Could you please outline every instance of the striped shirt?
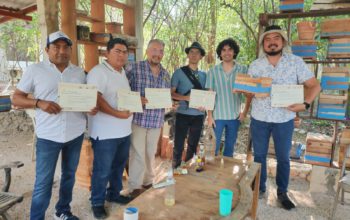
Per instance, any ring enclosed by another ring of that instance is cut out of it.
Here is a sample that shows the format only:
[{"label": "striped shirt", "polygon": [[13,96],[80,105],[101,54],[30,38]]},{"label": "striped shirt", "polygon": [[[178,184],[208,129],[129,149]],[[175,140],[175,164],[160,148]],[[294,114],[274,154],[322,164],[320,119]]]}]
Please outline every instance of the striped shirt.
[{"label": "striped shirt", "polygon": [[[170,88],[170,76],[168,72],[160,65],[160,72],[157,78],[153,76],[150,66],[149,62],[146,60],[135,63],[130,64],[126,69],[126,73],[130,84],[131,90],[140,92],[141,96],[145,97],[145,88]],[[163,126],[164,120],[164,115],[165,109],[147,109],[143,108],[143,113],[134,113],[133,123],[144,128],[159,128]]]},{"label": "striped shirt", "polygon": [[206,88],[210,89],[216,92],[216,96],[215,105],[213,113],[213,118],[216,120],[230,120],[239,118],[240,108],[241,110],[242,95],[237,93],[232,93],[233,86],[235,79],[237,73],[247,73],[247,69],[245,66],[235,63],[234,67],[229,73],[225,73],[223,69],[222,62],[209,70],[207,76],[206,84]]}]

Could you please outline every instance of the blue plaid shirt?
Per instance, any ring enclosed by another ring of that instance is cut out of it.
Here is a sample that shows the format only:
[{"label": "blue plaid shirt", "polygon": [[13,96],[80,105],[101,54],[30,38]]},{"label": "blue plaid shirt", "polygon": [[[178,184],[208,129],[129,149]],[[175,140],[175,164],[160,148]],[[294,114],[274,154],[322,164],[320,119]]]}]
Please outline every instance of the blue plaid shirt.
[{"label": "blue plaid shirt", "polygon": [[[157,78],[154,77],[151,71],[149,62],[147,60],[133,63],[126,67],[126,74],[129,80],[130,85],[132,91],[136,91],[140,92],[141,96],[145,97],[145,88],[170,88],[170,76],[168,72],[160,64],[160,72]],[[159,128],[163,126],[164,120],[164,115],[165,109],[147,109],[143,108],[143,113],[134,113],[133,123],[139,126],[146,128]]]}]

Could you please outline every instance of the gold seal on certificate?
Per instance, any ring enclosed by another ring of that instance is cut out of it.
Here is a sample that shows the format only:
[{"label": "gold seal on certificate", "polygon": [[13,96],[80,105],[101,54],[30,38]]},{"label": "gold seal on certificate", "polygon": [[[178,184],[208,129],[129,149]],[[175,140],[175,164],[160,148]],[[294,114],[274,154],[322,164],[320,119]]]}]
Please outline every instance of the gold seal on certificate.
[{"label": "gold seal on certificate", "polygon": [[146,109],[154,109],[171,108],[172,106],[172,101],[171,96],[170,89],[164,88],[145,88],[145,97],[148,101],[148,103],[146,103]]},{"label": "gold seal on certificate", "polygon": [[203,107],[207,110],[214,110],[216,92],[212,91],[199,90],[195,89],[191,89],[189,107],[192,108],[198,108]]},{"label": "gold seal on certificate", "polygon": [[272,85],[271,92],[271,106],[274,107],[287,107],[293,104],[302,103],[304,102],[304,86],[302,85]]},{"label": "gold seal on certificate", "polygon": [[118,89],[117,92],[117,108],[122,111],[127,110],[131,112],[143,112],[140,94],[139,92],[135,92],[125,89]]},{"label": "gold seal on certificate", "polygon": [[58,103],[63,111],[82,112],[89,112],[96,106],[97,102],[97,89],[95,85],[84,84],[64,83],[59,83],[58,88]]}]

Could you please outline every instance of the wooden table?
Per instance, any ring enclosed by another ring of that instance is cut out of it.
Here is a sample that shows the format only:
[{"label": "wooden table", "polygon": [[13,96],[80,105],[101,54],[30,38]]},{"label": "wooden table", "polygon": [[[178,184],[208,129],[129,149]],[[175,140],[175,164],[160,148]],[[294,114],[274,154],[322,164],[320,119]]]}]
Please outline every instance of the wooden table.
[{"label": "wooden table", "polygon": [[[200,220],[229,219],[243,219],[247,216],[251,216],[252,219],[256,219],[258,200],[260,173],[260,164],[254,162],[250,162],[229,158],[224,158],[224,166],[220,166],[220,158],[216,158],[214,162],[205,164],[204,171],[198,173],[191,167],[188,175],[175,176],[176,182],[175,187],[176,191],[175,198],[176,201],[174,206],[169,207],[164,204],[164,200],[165,188],[156,189],[152,188],[143,193],[126,206],[133,206],[139,208],[139,220],[178,220],[196,219]],[[233,209],[230,216],[222,218],[219,214],[219,190],[224,188],[230,189],[234,192],[233,201]],[[166,177],[166,169],[157,167],[157,179]],[[114,216],[117,219],[123,219],[123,213],[124,209],[122,206]],[[254,190],[251,189],[254,181],[255,181]]]}]

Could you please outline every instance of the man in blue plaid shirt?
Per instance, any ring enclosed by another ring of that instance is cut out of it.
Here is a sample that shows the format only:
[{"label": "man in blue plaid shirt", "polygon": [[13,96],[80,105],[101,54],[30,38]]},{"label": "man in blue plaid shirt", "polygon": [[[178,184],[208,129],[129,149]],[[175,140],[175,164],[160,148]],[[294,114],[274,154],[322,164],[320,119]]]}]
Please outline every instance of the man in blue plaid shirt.
[{"label": "man in blue plaid shirt", "polygon": [[[128,184],[129,192],[135,195],[133,191],[137,192],[144,188],[148,188],[152,186],[154,175],[153,169],[154,165],[155,154],[160,133],[162,127],[164,122],[164,109],[144,109],[142,113],[134,113],[132,125],[132,129],[129,164],[129,180]],[[147,103],[147,99],[145,97],[145,88],[170,88],[170,74],[161,66],[161,61],[164,55],[164,42],[158,39],[154,39],[149,42],[146,52],[148,59],[129,65],[126,69],[127,75],[132,91],[136,91],[140,92],[143,106]]]}]

